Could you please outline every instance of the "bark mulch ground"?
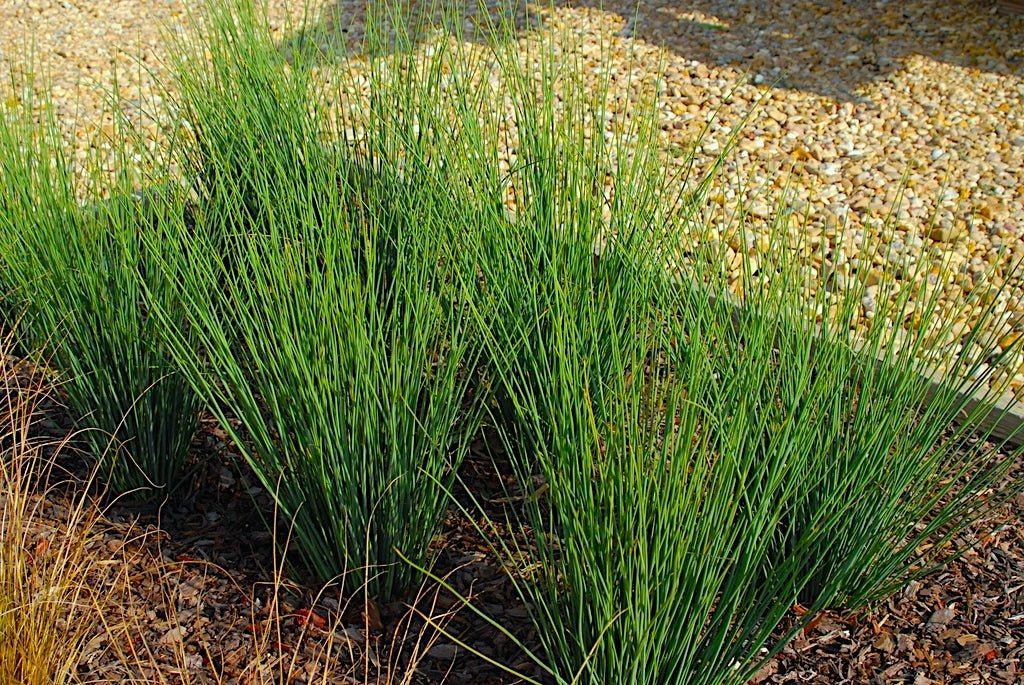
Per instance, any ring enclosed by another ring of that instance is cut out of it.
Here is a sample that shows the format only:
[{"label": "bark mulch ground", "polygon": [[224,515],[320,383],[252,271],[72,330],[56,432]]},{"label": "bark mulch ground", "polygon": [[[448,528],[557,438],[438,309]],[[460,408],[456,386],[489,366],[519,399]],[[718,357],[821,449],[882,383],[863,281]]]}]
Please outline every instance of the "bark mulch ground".
[{"label": "bark mulch ground", "polygon": [[[428,581],[410,601],[378,606],[369,598],[343,598],[335,587],[319,590],[298,570],[289,575],[276,552],[275,538],[287,540],[288,527],[280,521],[272,533],[263,521],[275,519],[272,498],[259,486],[221,430],[206,420],[194,441],[189,486],[159,506],[120,501],[106,505],[101,543],[95,547],[109,571],[95,580],[96,591],[107,598],[104,619],[109,627],[88,643],[80,664],[80,676],[94,682],[242,683],[295,682],[497,685],[523,682],[490,662],[499,662],[542,682],[546,679],[518,646],[447,591]],[[873,684],[1024,683],[1024,535],[1019,524],[1024,506],[1023,495],[953,542],[964,554],[940,572],[913,583],[871,613],[853,617],[823,613],[758,674],[753,683]],[[437,539],[437,573],[475,607],[509,629],[529,648],[538,645],[525,610],[496,558],[473,524],[453,506]],[[464,463],[462,476],[468,490],[496,516],[508,505],[508,488],[481,449]],[[36,432],[53,436],[65,434],[70,425],[55,402],[45,404]],[[73,489],[83,485],[87,462],[65,452]],[[478,653],[470,653],[428,626],[422,615],[429,615]],[[53,490],[46,497],[65,498],[69,491]],[[1024,477],[1024,463],[1011,477]],[[61,511],[59,502],[43,511]]]}]

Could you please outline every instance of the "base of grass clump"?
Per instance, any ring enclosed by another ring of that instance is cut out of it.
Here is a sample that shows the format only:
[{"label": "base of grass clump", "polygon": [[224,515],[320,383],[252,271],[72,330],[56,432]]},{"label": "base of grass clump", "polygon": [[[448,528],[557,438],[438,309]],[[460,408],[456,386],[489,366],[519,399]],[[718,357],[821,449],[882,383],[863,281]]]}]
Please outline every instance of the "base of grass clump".
[{"label": "base of grass clump", "polygon": [[[408,616],[406,602],[378,603],[384,634],[365,628],[362,596],[319,591],[320,585],[303,574],[278,574],[280,557],[275,559],[273,534],[265,530],[259,512],[273,521],[274,505],[210,418],[205,418],[189,459],[200,465],[187,498],[173,498],[159,514],[133,503],[120,501],[108,507],[99,527],[105,534],[89,552],[113,583],[90,582],[111,604],[102,611],[107,624],[89,635],[97,640],[80,656],[78,679],[100,682],[223,682],[235,679],[270,685],[313,673],[325,680],[349,678],[358,683],[414,681],[432,685],[509,682],[514,676],[473,653],[478,652],[524,675],[524,681],[551,682],[541,668],[529,662],[518,645],[445,591],[434,603],[434,585],[424,589],[422,601],[410,601],[422,615]],[[770,675],[811,677],[813,673],[838,681],[852,672],[865,679],[900,665],[935,680],[968,662],[972,673],[984,675],[1013,667],[1013,651],[1000,649],[1000,639],[1013,635],[1013,625],[1004,621],[1015,605],[1001,590],[1024,565],[1024,547],[1013,533],[1020,508],[1013,506],[965,532],[952,543],[968,555],[946,567],[945,573],[919,579],[880,610],[851,616],[831,611],[818,615],[797,641],[772,660],[753,682],[768,683]],[[504,524],[519,514],[535,485],[524,493],[498,475],[508,469],[498,436],[484,438],[497,454],[498,472],[481,443],[463,464],[460,478],[497,526],[483,537],[451,505],[433,544],[440,550],[433,572],[512,633],[523,646],[537,653],[536,631],[498,556],[488,553],[488,544],[500,539],[514,548],[514,532]],[[978,637],[950,648],[930,620],[937,611],[936,621],[951,617],[944,629]],[[56,492],[39,511],[59,515],[66,498]],[[434,633],[425,617],[431,617],[455,639]],[[927,654],[889,647],[889,639]],[[969,598],[979,610],[974,614],[963,611]],[[287,522],[281,521],[279,540],[287,538]],[[458,612],[448,624],[442,615],[458,607]],[[468,503],[468,495],[457,489],[456,498]],[[45,534],[56,545],[50,521]],[[998,569],[990,563],[993,553],[1000,561]]]}]

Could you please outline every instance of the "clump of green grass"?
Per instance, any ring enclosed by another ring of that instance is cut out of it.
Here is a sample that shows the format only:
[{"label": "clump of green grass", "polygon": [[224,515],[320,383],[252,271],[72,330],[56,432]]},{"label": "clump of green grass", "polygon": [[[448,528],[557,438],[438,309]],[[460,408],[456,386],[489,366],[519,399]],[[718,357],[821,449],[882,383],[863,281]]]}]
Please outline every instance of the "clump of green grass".
[{"label": "clump of green grass", "polygon": [[[890,257],[891,266],[874,292],[868,291],[867,278],[853,280],[846,289],[833,293],[813,281],[805,263],[794,257],[802,248],[781,211],[767,241],[773,246],[757,260],[770,270],[756,274],[748,258],[739,287],[744,296],[737,301],[736,344],[743,347],[752,327],[770,326],[775,350],[760,362],[776,370],[781,382],[748,389],[757,396],[759,435],[751,434],[757,459],[776,452],[801,455],[807,466],[799,488],[787,494],[778,547],[766,557],[764,575],[771,575],[779,562],[801,556],[810,576],[799,597],[806,604],[858,610],[886,598],[911,579],[937,569],[957,552],[946,543],[1015,493],[1017,485],[999,485],[1022,452],[1014,436],[994,438],[994,423],[981,421],[995,410],[1005,385],[990,384],[993,369],[1018,353],[1019,347],[1000,349],[997,341],[980,333],[997,314],[998,289],[977,298],[978,314],[964,339],[943,349],[929,349],[929,340],[944,339],[955,324],[933,284],[949,275],[947,266]],[[865,240],[858,255],[862,263],[871,264],[873,255],[886,252],[881,237]],[[705,265],[688,270],[687,279],[704,279],[723,255],[705,254]],[[720,277],[712,289],[724,293],[729,285]],[[865,318],[864,303],[870,297],[873,316]],[[904,275],[900,287],[893,275],[897,269]],[[730,363],[726,347],[720,363]],[[914,326],[902,325],[916,316]]]},{"label": "clump of green grass", "polygon": [[377,70],[374,83],[379,109],[367,109],[375,124],[368,154],[358,160],[343,140],[325,138],[330,115],[300,60],[287,66],[251,2],[206,3],[204,31],[181,57],[177,84],[192,131],[183,154],[199,162],[200,197],[194,228],[178,222],[178,233],[160,238],[181,248],[166,251],[162,267],[198,341],[197,349],[160,305],[153,308],[164,324],[164,338],[183,373],[239,445],[265,487],[276,496],[282,516],[294,524],[296,552],[321,581],[341,577],[347,590],[388,600],[415,586],[417,573],[399,560],[398,551],[422,563],[448,501],[439,483],[451,483],[473,434],[474,331],[456,285],[473,266],[456,248],[472,217],[462,213],[444,171],[427,162],[429,139],[412,133],[414,112],[423,120],[433,102],[419,90],[441,76],[407,61],[408,81]]},{"label": "clump of green grass", "polygon": [[[157,327],[142,302],[144,289],[160,299],[164,284],[158,261],[143,236],[171,215],[185,214],[184,194],[170,193],[159,202],[141,202],[132,196],[138,179],[126,162],[134,150],[122,126],[112,142],[118,172],[111,178],[96,146],[76,175],[70,148],[45,96],[37,97],[32,76],[20,80],[12,77],[16,95],[0,108],[0,179],[5,189],[0,211],[0,251],[3,255],[2,295],[6,311],[19,317],[5,323],[14,328],[20,348],[54,372],[86,440],[101,463],[101,475],[113,495],[130,492],[144,497],[164,493],[177,485],[194,429],[198,410],[196,398],[174,368],[156,333]],[[92,202],[79,204],[79,192]]]},{"label": "clump of green grass", "polygon": [[[558,217],[572,229],[555,235],[525,219],[482,242],[482,257],[481,317],[488,322],[490,356],[511,410],[496,414],[519,486],[528,546],[496,542],[533,617],[544,649],[544,662],[558,682],[742,683],[780,645],[769,635],[796,602],[808,609],[791,629],[824,608],[858,609],[885,598],[911,579],[935,569],[956,552],[943,544],[1010,496],[1016,489],[993,490],[1021,452],[987,443],[976,422],[992,408],[998,390],[990,390],[967,417],[965,394],[986,388],[985,359],[947,350],[951,373],[938,379],[917,358],[929,321],[910,336],[910,346],[897,350],[883,310],[865,335],[853,333],[853,311],[860,311],[863,285],[837,296],[838,317],[818,325],[801,299],[806,282],[785,250],[773,256],[771,279],[756,278],[748,264],[743,280],[746,297],[738,302],[723,296],[729,285],[713,259],[686,269],[671,287],[650,276],[662,267],[640,235],[653,235],[672,218],[631,226],[633,218],[654,215],[629,206],[630,191],[645,181],[622,174],[616,188],[624,214],[611,213],[617,240],[596,261],[591,254],[597,235],[575,202]],[[668,241],[656,241],[658,255],[670,249]],[[892,306],[906,307],[906,292]],[[772,236],[784,243],[781,227]]]},{"label": "clump of green grass", "polygon": [[[494,415],[521,492],[522,518],[511,523],[530,541],[525,545],[494,539],[533,618],[544,654],[536,656],[558,682],[705,683],[740,682],[755,666],[773,630],[794,601],[808,574],[795,559],[777,566],[770,578],[757,574],[784,520],[786,498],[797,485],[805,463],[779,452],[757,459],[749,448],[756,397],[750,390],[779,380],[765,360],[773,347],[768,328],[751,337],[730,368],[715,363],[733,335],[731,310],[724,301],[712,302],[699,289],[676,289],[666,271],[674,212],[692,210],[662,171],[652,107],[634,106],[634,118],[617,139],[600,135],[608,108],[608,81],[588,94],[567,46],[552,41],[501,53],[498,59],[513,96],[518,164],[509,175],[518,201],[515,221],[481,221],[475,248],[480,276],[466,283],[485,337],[488,365],[501,401]],[[614,176],[614,194],[605,196],[605,170]],[[540,74],[525,71],[523,64],[540,64]]]},{"label": "clump of green grass", "polygon": [[[517,202],[515,222],[480,220],[475,249],[480,273],[466,285],[486,341],[488,367],[497,387],[496,421],[520,489],[522,516],[512,525],[530,540],[526,545],[493,538],[535,623],[544,654],[536,656],[558,682],[742,683],[782,643],[769,640],[788,608],[800,601],[808,610],[792,629],[825,607],[857,608],[879,599],[949,557],[942,544],[1008,495],[990,492],[1018,455],[979,443],[974,422],[994,406],[992,391],[964,418],[964,392],[987,387],[985,360],[997,351],[991,341],[978,357],[950,349],[940,356],[953,371],[935,386],[918,355],[943,315],[926,288],[882,291],[874,325],[857,331],[867,287],[857,284],[828,300],[796,256],[801,250],[782,211],[767,235],[770,253],[744,258],[741,299],[727,297],[734,285],[720,267],[725,254],[678,237],[708,230],[699,194],[680,196],[680,180],[664,178],[650,109],[634,108],[634,123],[615,144],[588,132],[588,123],[605,121],[607,90],[584,94],[570,48],[524,42],[497,58],[512,95],[518,164],[509,174]],[[901,321],[912,296],[926,313],[920,327],[903,337],[884,323],[891,312]],[[927,270],[906,265],[912,283],[925,283]],[[601,190],[607,168],[615,179],[611,200]],[[486,134],[475,147],[498,157]],[[817,324],[814,310],[835,311]],[[868,244],[862,256],[868,264],[875,245]]]}]

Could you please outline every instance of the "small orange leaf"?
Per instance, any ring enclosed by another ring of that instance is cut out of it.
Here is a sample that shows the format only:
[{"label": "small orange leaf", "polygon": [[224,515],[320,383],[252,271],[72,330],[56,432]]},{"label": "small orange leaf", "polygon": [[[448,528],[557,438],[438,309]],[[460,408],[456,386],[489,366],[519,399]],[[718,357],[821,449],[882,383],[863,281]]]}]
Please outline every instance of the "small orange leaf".
[{"label": "small orange leaf", "polygon": [[314,611],[307,609],[299,609],[296,611],[297,617],[297,622],[300,627],[304,627],[307,623],[311,623],[315,627],[319,629],[324,629],[326,626],[326,619],[322,616]]},{"label": "small orange leaf", "polygon": [[824,618],[824,613],[819,613],[805,626],[804,631],[808,633],[812,631],[821,623]]}]

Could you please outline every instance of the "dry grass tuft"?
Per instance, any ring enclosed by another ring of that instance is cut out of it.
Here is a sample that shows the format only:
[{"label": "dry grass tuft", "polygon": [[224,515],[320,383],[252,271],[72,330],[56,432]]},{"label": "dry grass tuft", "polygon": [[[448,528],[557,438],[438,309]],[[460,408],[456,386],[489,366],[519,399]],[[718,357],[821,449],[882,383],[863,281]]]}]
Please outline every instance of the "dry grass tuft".
[{"label": "dry grass tuft", "polygon": [[32,429],[38,417],[38,407],[49,391],[37,375],[26,373],[24,366],[10,363],[8,338],[0,341],[0,685],[57,685],[75,681],[76,670],[85,645],[97,627],[96,603],[88,581],[100,560],[90,548],[99,514],[84,489],[68,497],[49,497],[65,484],[55,463],[67,440],[35,439]]}]

